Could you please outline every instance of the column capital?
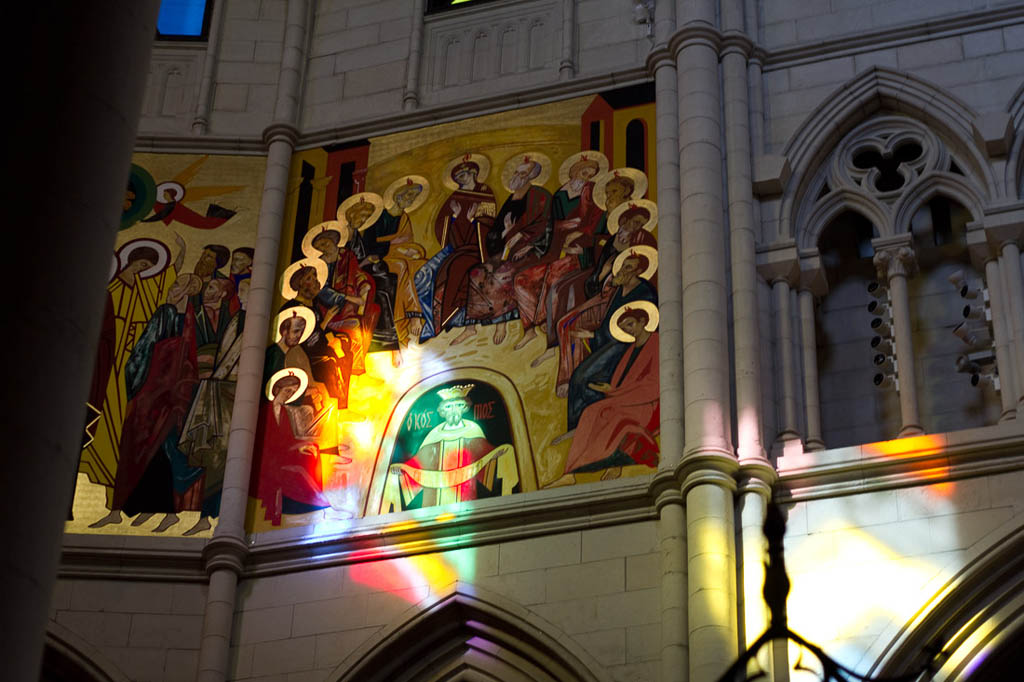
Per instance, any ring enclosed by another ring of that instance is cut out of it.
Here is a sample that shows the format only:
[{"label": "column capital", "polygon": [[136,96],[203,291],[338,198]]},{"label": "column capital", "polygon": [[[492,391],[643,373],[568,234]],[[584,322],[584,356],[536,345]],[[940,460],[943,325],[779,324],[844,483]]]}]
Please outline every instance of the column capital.
[{"label": "column capital", "polygon": [[704,22],[692,22],[676,31],[670,39],[668,45],[672,54],[677,57],[685,48],[696,45],[705,45],[717,53],[722,41],[722,34],[713,26]]},{"label": "column capital", "polygon": [[215,571],[226,569],[231,571],[237,575],[241,574],[249,550],[243,539],[231,536],[215,536],[204,546],[202,554],[204,564],[207,574],[211,574]]},{"label": "column capital", "polygon": [[767,461],[762,464],[743,464],[737,475],[738,483],[737,491],[741,494],[750,493],[758,493],[766,502],[771,501],[774,483],[778,480],[777,472]]},{"label": "column capital", "polygon": [[873,240],[872,243],[876,250],[873,262],[880,277],[888,281],[897,276],[910,277],[914,276],[917,271],[916,253],[910,244],[910,234],[905,240],[901,234],[899,241],[889,238],[883,244],[880,239]]},{"label": "column capital", "polygon": [[673,53],[666,44],[657,44],[648,54],[645,61],[645,67],[648,73],[653,77],[658,69],[662,67],[670,67],[675,68],[675,62]]},{"label": "column capital", "polygon": [[294,125],[283,122],[274,122],[265,128],[262,134],[262,138],[265,145],[269,147],[273,142],[281,140],[286,141],[294,148],[299,137],[299,131]]},{"label": "column capital", "polygon": [[735,476],[740,467],[736,458],[730,454],[722,453],[707,453],[691,455],[684,458],[677,469],[677,475],[682,482],[682,493],[684,498],[689,489],[697,485],[710,483],[732,490],[736,490],[736,483]]},{"label": "column capital", "polygon": [[754,42],[744,33],[735,29],[725,31],[720,34],[720,53],[723,58],[729,54],[739,54],[748,59],[754,51],[755,47]]}]

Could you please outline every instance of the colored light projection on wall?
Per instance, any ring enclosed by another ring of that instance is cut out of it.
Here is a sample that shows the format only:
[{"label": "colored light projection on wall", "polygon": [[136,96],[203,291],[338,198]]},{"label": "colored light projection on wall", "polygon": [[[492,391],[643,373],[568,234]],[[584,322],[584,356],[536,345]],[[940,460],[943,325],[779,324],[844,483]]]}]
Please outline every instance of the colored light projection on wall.
[{"label": "colored light projection on wall", "polygon": [[209,535],[217,517],[252,262],[265,159],[257,157],[135,154],[127,183],[121,222],[111,263],[107,298],[90,395],[83,409],[83,447],[67,531],[75,533]]},{"label": "colored light projection on wall", "polygon": [[264,378],[265,391],[255,457],[249,521],[254,532],[461,504],[543,488],[651,473],[658,460],[657,210],[650,145],[654,130],[653,91],[639,87],[296,153],[282,239],[280,292]]}]

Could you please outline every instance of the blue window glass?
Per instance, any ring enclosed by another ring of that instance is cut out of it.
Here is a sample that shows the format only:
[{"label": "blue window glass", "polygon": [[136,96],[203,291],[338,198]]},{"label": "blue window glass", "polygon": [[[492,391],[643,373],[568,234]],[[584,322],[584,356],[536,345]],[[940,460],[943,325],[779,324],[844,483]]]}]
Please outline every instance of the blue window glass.
[{"label": "blue window glass", "polygon": [[206,28],[207,0],[162,0],[157,22],[157,32],[162,37],[190,37],[195,38],[203,36]]}]

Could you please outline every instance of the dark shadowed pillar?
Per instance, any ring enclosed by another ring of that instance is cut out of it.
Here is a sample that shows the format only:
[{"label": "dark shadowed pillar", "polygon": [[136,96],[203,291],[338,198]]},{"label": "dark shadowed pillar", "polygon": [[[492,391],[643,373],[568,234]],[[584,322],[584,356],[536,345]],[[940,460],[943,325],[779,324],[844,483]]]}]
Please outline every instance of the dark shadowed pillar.
[{"label": "dark shadowed pillar", "polygon": [[4,358],[0,532],[4,545],[0,566],[0,648],[4,680],[38,680],[49,607],[82,436],[85,401],[92,371],[103,302],[154,38],[159,0],[106,0],[102,2],[39,0],[5,7],[7,77],[3,93],[9,121],[4,134],[3,171]]}]

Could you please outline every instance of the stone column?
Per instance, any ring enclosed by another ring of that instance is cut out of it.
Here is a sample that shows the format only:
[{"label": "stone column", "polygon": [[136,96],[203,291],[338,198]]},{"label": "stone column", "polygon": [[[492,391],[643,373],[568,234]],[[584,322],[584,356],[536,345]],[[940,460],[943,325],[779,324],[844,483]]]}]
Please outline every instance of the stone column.
[{"label": "stone column", "polygon": [[207,45],[195,114],[191,125],[193,134],[202,135],[208,133],[210,112],[213,96],[214,81],[218,62],[221,36],[221,28],[225,11],[226,2],[214,2],[207,40]]},{"label": "stone column", "polygon": [[1013,345],[1012,361],[1018,370],[1018,375],[1021,379],[1016,387],[1017,411],[1019,417],[1024,418],[1024,368],[1024,279],[1021,266],[1021,253],[1016,241],[1006,241],[1001,245],[1000,270],[1002,271],[1006,287],[1006,309],[1009,326],[1012,331]]},{"label": "stone column", "polygon": [[780,427],[777,439],[782,442],[800,439],[797,423],[796,390],[796,369],[793,359],[793,335],[791,309],[790,282],[784,278],[777,278],[771,282],[774,302],[774,313],[776,324],[776,349],[778,365],[778,376],[781,388],[780,412],[779,410]]},{"label": "stone column", "polygon": [[247,551],[244,526],[263,371],[264,357],[277,278],[277,259],[293,149],[296,141],[301,87],[306,58],[309,0],[290,0],[287,13],[284,48],[273,123],[263,133],[268,149],[267,164],[259,216],[250,291],[229,438],[220,516],[213,538],[203,550],[210,581],[199,656],[198,681],[203,682],[220,682],[226,679],[229,663],[230,639],[237,584]]},{"label": "stone column", "polygon": [[685,406],[684,494],[686,501],[688,576],[689,680],[693,682],[716,679],[737,655],[737,626],[735,604],[735,531],[733,523],[734,472],[738,469],[731,442],[725,241],[722,193],[722,128],[718,49],[721,37],[716,28],[716,2],[709,0],[678,0],[676,5],[677,31],[669,44],[675,53],[679,100],[679,149],[683,303],[683,382]]},{"label": "stone column", "polygon": [[876,251],[874,261],[879,277],[888,282],[896,360],[898,365],[899,394],[902,425],[898,436],[903,437],[923,434],[918,411],[914,351],[908,293],[907,278],[916,273],[916,260],[914,250],[904,244],[905,239],[901,237],[897,243],[889,240],[884,244],[878,244],[879,240],[874,240]]},{"label": "stone column", "polygon": [[993,344],[1000,381],[1000,395],[1002,410],[1000,422],[1016,418],[1017,398],[1017,385],[1019,370],[1014,361],[1010,341],[1010,331],[1008,327],[1008,318],[1006,314],[1007,300],[997,256],[992,255],[984,263],[986,285],[989,292],[989,304],[992,316]]},{"label": "stone column", "polygon": [[574,77],[576,69],[575,62],[576,40],[576,0],[563,0],[562,17],[562,40],[561,59],[559,65],[559,80],[568,80]]},{"label": "stone column", "polygon": [[815,296],[811,290],[802,285],[799,291],[799,303],[802,363],[804,382],[804,398],[806,427],[805,440],[805,450],[820,450],[826,448],[822,438],[818,372],[816,348]]},{"label": "stone column", "polygon": [[742,613],[744,625],[744,646],[749,647],[768,628],[770,617],[762,595],[764,583],[765,540],[763,530],[767,504],[771,497],[771,484],[756,478],[749,478],[740,485],[740,499],[738,507],[740,512],[740,536],[741,540],[739,574],[742,581],[741,591],[742,597]]},{"label": "stone column", "polygon": [[406,82],[403,97],[403,110],[408,111],[418,108],[419,104],[419,76],[423,55],[422,42],[424,26],[424,0],[413,0],[412,28],[410,38],[409,54],[406,67]]},{"label": "stone column", "polygon": [[647,58],[647,68],[655,78],[659,222],[659,268],[658,272],[660,356],[661,458],[654,485],[662,489],[657,498],[659,515],[658,530],[661,559],[661,679],[667,682],[684,681],[689,666],[686,584],[685,514],[676,472],[684,450],[682,367],[682,256],[680,235],[677,76],[674,58],[667,45],[675,29],[675,10],[673,2],[658,2],[655,8],[655,47]]},{"label": "stone column", "polygon": [[722,57],[725,128],[732,287],[737,451],[740,461],[752,460],[767,461],[762,441],[759,310],[757,292],[756,238],[751,177],[751,139],[748,126],[749,118],[747,71],[747,54],[751,49],[751,43],[743,32],[743,9],[741,0],[727,0],[723,5],[723,28],[727,30]]},{"label": "stone column", "polygon": [[0,565],[0,656],[5,680],[38,680],[51,595],[57,575],[63,533],[81,448],[87,393],[93,370],[109,270],[144,93],[159,4],[157,0],[112,0],[101,3],[18,3],[10,29],[20,35],[42,37],[40,49],[20,60],[10,72],[5,88],[11,114],[3,161],[8,182],[4,266],[8,291],[6,336],[8,356],[3,404],[4,460],[4,492],[0,506],[0,527],[5,545]]}]

